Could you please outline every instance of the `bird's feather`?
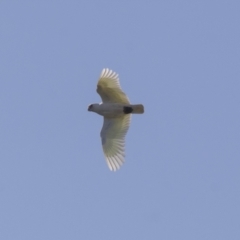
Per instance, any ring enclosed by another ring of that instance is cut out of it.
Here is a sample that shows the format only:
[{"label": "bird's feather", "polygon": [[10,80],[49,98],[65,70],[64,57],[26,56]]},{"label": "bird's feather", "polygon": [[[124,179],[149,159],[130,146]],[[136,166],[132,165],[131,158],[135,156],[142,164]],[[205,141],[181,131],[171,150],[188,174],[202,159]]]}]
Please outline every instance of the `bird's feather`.
[{"label": "bird's feather", "polygon": [[97,88],[97,93],[99,94],[101,98],[103,103],[111,102],[112,103],[118,103],[129,104],[130,102],[128,98],[124,92],[122,90],[120,86],[118,75],[118,74],[106,68],[102,70],[100,77],[98,81]]},{"label": "bird's feather", "polygon": [[120,168],[120,166],[124,163],[125,151],[125,136],[128,130],[130,123],[131,119],[131,115],[129,114],[119,118],[104,118],[104,121],[103,126],[101,132],[102,145],[107,164],[110,169],[110,170],[115,171]]}]

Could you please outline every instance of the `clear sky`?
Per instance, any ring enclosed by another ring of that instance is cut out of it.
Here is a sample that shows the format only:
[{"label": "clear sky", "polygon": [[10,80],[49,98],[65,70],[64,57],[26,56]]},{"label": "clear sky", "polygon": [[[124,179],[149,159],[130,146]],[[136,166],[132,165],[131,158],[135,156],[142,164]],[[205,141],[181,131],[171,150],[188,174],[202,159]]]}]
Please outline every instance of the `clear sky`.
[{"label": "clear sky", "polygon": [[[141,240],[151,239],[178,240],[240,240],[240,26],[240,1],[136,1],[4,1],[0,3],[0,212],[0,240],[64,240],[68,239]],[[88,104],[100,102],[95,86],[102,69],[107,67],[119,73],[121,86],[133,103],[144,103],[146,114],[133,116],[131,125],[126,138],[126,161],[121,170],[114,172],[109,171],[103,155],[100,139],[100,132],[103,120],[99,115],[87,111]]]}]

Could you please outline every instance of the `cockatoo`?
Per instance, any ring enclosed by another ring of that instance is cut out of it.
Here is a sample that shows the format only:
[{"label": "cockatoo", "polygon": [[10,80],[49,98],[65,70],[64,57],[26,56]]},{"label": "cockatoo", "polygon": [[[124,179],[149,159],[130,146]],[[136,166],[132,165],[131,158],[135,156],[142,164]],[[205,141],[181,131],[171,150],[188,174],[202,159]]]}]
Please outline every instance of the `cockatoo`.
[{"label": "cockatoo", "polygon": [[88,110],[96,113],[104,117],[103,127],[100,134],[102,143],[103,150],[106,160],[108,166],[111,171],[115,171],[119,169],[125,160],[125,136],[129,128],[130,123],[131,119],[131,114],[140,114],[144,113],[144,107],[142,104],[132,105],[129,100],[125,93],[121,89],[119,81],[118,74],[111,70],[105,67],[102,71],[99,79],[97,85],[97,92],[100,96],[102,100],[102,103],[98,103],[92,104],[88,106]]}]

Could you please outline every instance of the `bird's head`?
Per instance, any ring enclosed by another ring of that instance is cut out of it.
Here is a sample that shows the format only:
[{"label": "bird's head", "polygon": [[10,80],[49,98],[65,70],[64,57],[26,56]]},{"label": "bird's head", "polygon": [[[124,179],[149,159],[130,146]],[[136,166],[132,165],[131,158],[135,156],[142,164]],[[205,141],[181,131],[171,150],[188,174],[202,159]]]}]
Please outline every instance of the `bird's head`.
[{"label": "bird's head", "polygon": [[96,107],[100,104],[92,104],[88,106],[88,111],[93,111],[93,113],[96,109]]}]

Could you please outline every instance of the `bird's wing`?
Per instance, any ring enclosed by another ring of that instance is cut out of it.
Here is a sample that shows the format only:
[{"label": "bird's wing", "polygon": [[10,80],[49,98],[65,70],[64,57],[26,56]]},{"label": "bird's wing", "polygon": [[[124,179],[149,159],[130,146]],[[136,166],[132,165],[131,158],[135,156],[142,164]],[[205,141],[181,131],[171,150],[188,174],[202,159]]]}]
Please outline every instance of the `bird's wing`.
[{"label": "bird's wing", "polygon": [[97,88],[97,92],[101,97],[103,103],[108,102],[118,103],[129,104],[130,102],[128,98],[124,92],[122,90],[120,86],[118,75],[118,74],[106,68],[102,70],[100,77],[98,81]]},{"label": "bird's wing", "polygon": [[120,168],[120,166],[124,163],[125,151],[125,136],[128,130],[130,123],[131,119],[131,115],[129,114],[119,118],[104,118],[104,121],[103,126],[101,132],[102,145],[107,164],[110,169],[110,170],[115,171]]}]

